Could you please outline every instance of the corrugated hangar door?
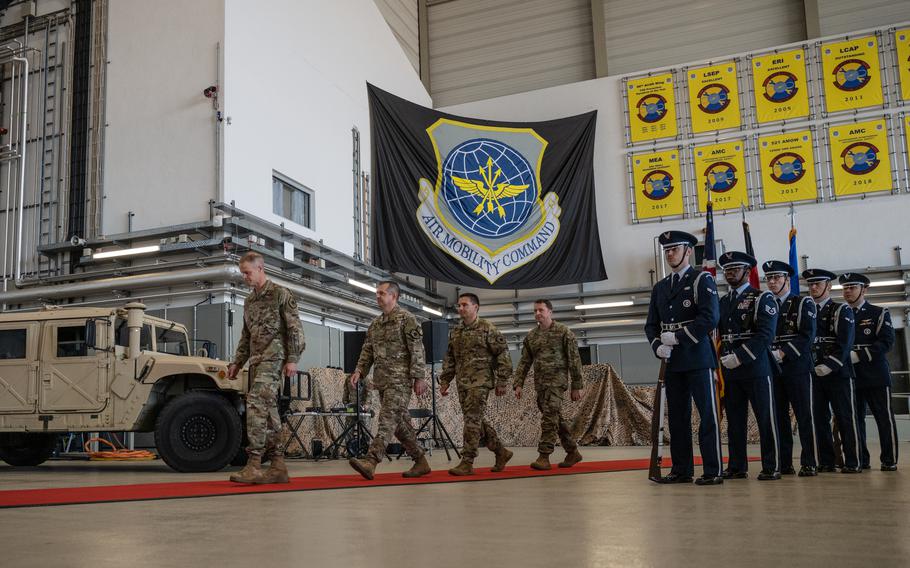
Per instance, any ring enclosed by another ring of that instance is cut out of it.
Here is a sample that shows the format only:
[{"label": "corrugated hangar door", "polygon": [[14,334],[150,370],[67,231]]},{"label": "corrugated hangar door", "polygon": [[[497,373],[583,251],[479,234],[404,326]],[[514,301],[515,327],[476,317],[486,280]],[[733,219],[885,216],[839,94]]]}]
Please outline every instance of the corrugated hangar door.
[{"label": "corrugated hangar door", "polygon": [[590,0],[457,0],[438,2],[429,0],[428,7],[430,89],[435,107],[441,107],[595,78]]},{"label": "corrugated hangar door", "polygon": [[861,2],[854,0],[817,0],[820,36],[845,33],[867,28],[890,25],[910,20],[910,0],[868,0]]},{"label": "corrugated hangar door", "polygon": [[695,2],[680,2],[676,0],[652,0],[643,3],[626,0],[604,0],[604,9],[608,74],[615,75],[695,61],[721,57],[725,55],[776,46],[806,39],[804,0],[751,0],[747,2],[732,2],[728,0],[699,0]]},{"label": "corrugated hangar door", "polygon": [[375,0],[375,3],[392,31],[415,70],[419,72],[419,48],[418,7],[417,0]]}]

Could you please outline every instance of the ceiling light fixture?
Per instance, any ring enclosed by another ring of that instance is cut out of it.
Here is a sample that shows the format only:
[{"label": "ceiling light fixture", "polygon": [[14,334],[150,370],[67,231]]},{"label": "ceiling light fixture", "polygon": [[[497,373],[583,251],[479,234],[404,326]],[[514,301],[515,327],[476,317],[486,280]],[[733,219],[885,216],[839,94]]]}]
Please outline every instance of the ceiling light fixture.
[{"label": "ceiling light fixture", "polygon": [[134,248],[97,252],[92,255],[92,259],[95,260],[137,255],[151,253],[160,251],[160,245],[152,245],[150,246],[138,247]]},{"label": "ceiling light fixture", "polygon": [[348,284],[367,291],[375,293],[377,289],[373,286],[350,278],[347,279]]},{"label": "ceiling light fixture", "polygon": [[626,301],[622,301],[602,303],[590,304],[584,304],[576,305],[573,309],[580,310],[585,310],[606,308],[619,307],[626,307],[634,305],[634,301],[628,300]]}]

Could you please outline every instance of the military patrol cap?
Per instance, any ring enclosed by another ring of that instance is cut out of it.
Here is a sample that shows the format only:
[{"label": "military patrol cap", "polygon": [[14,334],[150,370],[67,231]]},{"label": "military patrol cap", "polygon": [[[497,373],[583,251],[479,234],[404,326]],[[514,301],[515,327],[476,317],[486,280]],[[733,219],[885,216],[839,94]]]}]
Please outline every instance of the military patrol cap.
[{"label": "military patrol cap", "polygon": [[696,245],[698,241],[696,237],[693,235],[683,231],[672,230],[663,233],[659,235],[658,240],[661,246],[665,249],[674,247],[680,245],[686,245],[692,247]]},{"label": "military patrol cap", "polygon": [[839,283],[843,286],[848,286],[861,285],[865,287],[869,286],[870,282],[869,278],[862,274],[853,272],[849,272],[841,275],[838,279]]},{"label": "military patrol cap", "polygon": [[789,263],[777,260],[770,260],[763,263],[762,268],[766,276],[784,274],[791,278],[794,274],[795,270]]},{"label": "military patrol cap", "polygon": [[750,268],[756,266],[757,260],[752,256],[740,251],[729,251],[722,254],[718,260],[718,264],[725,270],[742,266]]},{"label": "military patrol cap", "polygon": [[808,282],[806,283],[822,282],[833,280],[838,277],[832,272],[822,269],[814,268],[816,269],[808,269],[803,272],[802,277]]}]

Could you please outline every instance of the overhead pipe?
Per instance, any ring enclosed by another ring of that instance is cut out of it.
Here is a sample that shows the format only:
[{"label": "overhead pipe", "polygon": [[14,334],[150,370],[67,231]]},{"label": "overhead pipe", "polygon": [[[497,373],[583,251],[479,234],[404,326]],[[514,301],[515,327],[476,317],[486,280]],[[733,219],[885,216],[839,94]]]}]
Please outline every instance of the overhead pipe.
[{"label": "overhead pipe", "polygon": [[[90,295],[120,290],[160,287],[189,283],[197,281],[242,281],[242,276],[237,266],[225,265],[225,266],[156,273],[110,278],[64,285],[35,287],[4,292],[0,293],[0,304],[17,304],[44,299],[56,299]],[[378,316],[379,310],[342,298],[281,279],[281,284],[292,291],[303,300],[370,318]]]},{"label": "overhead pipe", "polygon": [[11,60],[21,62],[23,67],[22,80],[21,119],[21,126],[19,131],[21,148],[19,160],[19,190],[20,194],[19,203],[17,235],[17,251],[15,277],[16,286],[22,281],[21,273],[23,226],[25,191],[27,134],[28,82],[29,67],[27,58],[16,56]]}]

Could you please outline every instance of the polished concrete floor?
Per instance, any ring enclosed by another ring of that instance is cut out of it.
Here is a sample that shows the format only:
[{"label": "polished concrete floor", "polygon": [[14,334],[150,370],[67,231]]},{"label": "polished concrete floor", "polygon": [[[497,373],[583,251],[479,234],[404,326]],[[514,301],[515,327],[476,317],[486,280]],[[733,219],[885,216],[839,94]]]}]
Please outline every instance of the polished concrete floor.
[{"label": "polished concrete floor", "polygon": [[[828,473],[816,478],[786,477],[778,482],[738,481],[715,487],[661,486],[648,482],[643,471],[466,483],[406,486],[0,510],[1,567],[210,566],[265,568],[284,566],[454,567],[714,566],[910,566],[910,467],[891,473],[872,470],[857,476]],[[29,488],[222,479],[226,474],[175,474],[160,462],[127,463],[51,462],[38,468],[14,469],[0,464],[0,490]],[[289,462],[294,476],[350,472],[345,462]],[[584,448],[586,460],[602,460],[647,457],[647,448]],[[518,448],[513,464],[529,463],[536,455],[532,448]],[[435,451],[430,461],[434,468],[450,468],[443,452]],[[381,471],[402,471],[411,464],[403,460],[382,465]],[[482,453],[477,465],[493,465],[490,454]],[[901,443],[901,454],[910,456],[910,443]]]}]

